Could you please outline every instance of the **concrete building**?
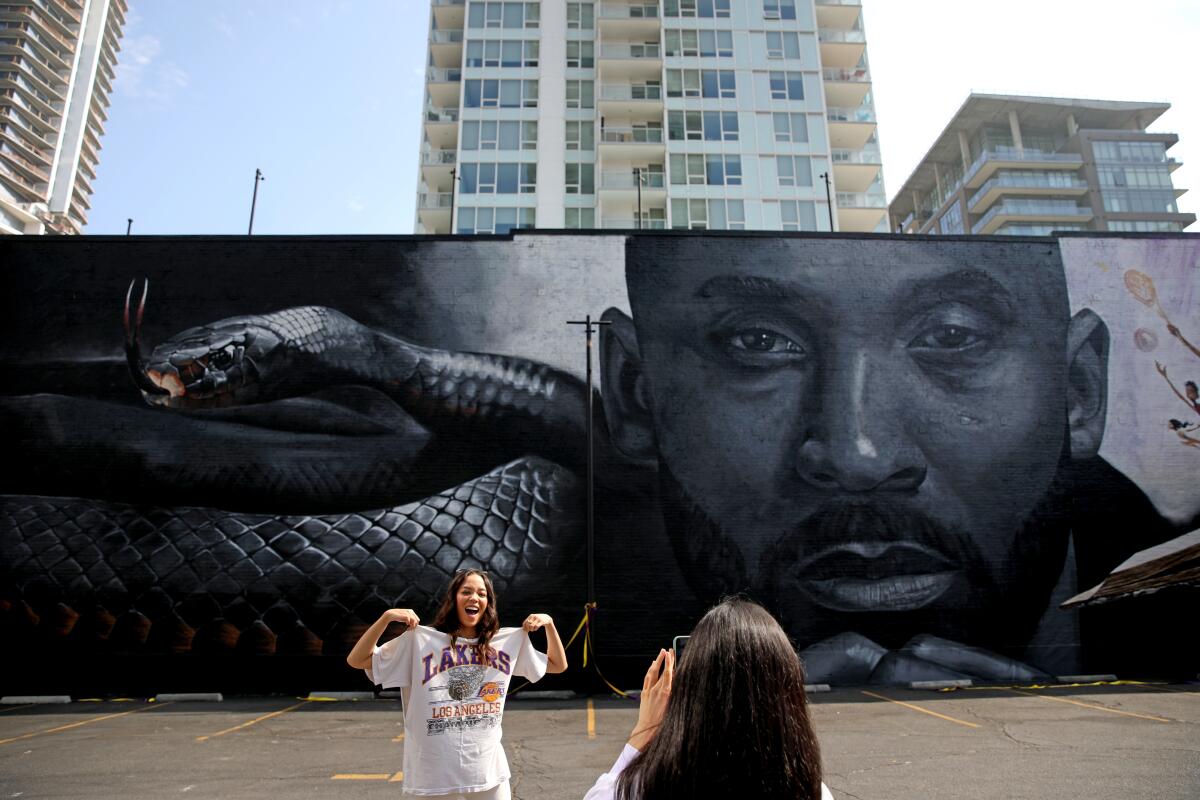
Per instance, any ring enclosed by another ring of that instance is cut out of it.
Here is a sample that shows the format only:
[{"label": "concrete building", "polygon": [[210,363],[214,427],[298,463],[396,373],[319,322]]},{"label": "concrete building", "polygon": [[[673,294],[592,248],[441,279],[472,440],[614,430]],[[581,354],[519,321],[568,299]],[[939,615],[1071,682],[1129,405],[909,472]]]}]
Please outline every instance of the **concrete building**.
[{"label": "concrete building", "polygon": [[1169,108],[1170,104],[971,94],[888,207],[893,230],[908,233],[1006,235],[1043,235],[1055,231],[1179,232],[1195,221],[1195,214],[1180,213],[1175,200],[1186,190],[1173,187],[1171,173],[1181,164],[1166,153],[1179,139],[1175,133],[1148,133],[1146,128]]},{"label": "concrete building", "polygon": [[415,229],[417,233],[485,233],[520,228],[654,228],[887,231],[886,205],[860,0],[674,0],[591,2],[501,2],[497,0],[432,0]]},{"label": "concrete building", "polygon": [[127,0],[6,0],[0,3],[0,234],[79,234],[86,224],[92,190],[120,40],[127,13]]}]

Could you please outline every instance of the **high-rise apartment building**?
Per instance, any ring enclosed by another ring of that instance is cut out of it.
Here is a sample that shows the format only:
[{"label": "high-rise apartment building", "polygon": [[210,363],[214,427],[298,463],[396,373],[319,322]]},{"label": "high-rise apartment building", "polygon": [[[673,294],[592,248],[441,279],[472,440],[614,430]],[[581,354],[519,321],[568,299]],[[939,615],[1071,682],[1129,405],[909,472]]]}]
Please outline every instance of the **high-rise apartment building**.
[{"label": "high-rise apartment building", "polygon": [[126,0],[5,0],[0,3],[0,234],[78,234],[85,225],[114,74],[119,43],[127,12]]},{"label": "high-rise apartment building", "polygon": [[588,2],[480,0],[432,0],[416,215],[417,233],[500,233],[514,228],[681,228],[872,231],[887,229],[886,206],[860,0],[685,0]]},{"label": "high-rise apartment building", "polygon": [[1170,104],[971,94],[888,207],[893,230],[908,233],[1004,235],[1044,235],[1056,230],[1178,232],[1196,220],[1195,214],[1180,213],[1175,200],[1186,191],[1173,186],[1171,173],[1181,164],[1166,153],[1179,139],[1174,133],[1149,133],[1145,129],[1168,109]]}]

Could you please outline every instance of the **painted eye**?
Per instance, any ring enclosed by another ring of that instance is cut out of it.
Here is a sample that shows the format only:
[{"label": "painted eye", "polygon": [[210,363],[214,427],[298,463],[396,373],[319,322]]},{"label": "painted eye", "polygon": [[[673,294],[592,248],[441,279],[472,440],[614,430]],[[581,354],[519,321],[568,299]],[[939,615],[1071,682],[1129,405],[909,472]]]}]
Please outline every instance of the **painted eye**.
[{"label": "painted eye", "polygon": [[918,348],[937,351],[960,351],[980,345],[986,342],[985,337],[974,329],[955,325],[942,325],[924,331],[913,340],[910,345]]},{"label": "painted eye", "polygon": [[803,348],[795,342],[783,335],[769,329],[757,328],[736,330],[729,339],[729,345],[735,350],[757,354],[761,353],[782,354],[788,353],[801,354],[805,352]]}]

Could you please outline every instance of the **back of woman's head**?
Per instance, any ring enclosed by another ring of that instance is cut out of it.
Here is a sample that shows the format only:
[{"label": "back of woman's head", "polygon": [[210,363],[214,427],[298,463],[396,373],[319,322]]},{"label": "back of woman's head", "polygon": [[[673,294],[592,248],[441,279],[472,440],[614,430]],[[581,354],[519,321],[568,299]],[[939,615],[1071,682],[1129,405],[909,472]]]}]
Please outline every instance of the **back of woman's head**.
[{"label": "back of woman's head", "polygon": [[676,668],[667,710],[656,734],[644,751],[620,776],[617,796],[626,800],[654,800],[671,797],[738,796],[784,798],[820,798],[819,748],[808,716],[802,667],[793,646],[775,619],[757,603],[732,597],[715,606],[698,623]]}]

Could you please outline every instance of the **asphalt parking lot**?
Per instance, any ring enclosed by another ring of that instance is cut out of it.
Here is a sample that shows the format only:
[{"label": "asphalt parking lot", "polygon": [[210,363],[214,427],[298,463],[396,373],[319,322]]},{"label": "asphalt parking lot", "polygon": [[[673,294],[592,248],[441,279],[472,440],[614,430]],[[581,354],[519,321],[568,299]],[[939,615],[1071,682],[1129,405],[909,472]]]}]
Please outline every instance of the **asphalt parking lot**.
[{"label": "asphalt parking lot", "polygon": [[[896,689],[846,689],[810,696],[823,751],[826,781],[837,798],[1149,798],[1200,798],[1200,684],[1185,685],[1122,685],[935,691]],[[66,705],[0,706],[0,797],[154,799],[179,796],[225,798],[384,798],[400,794],[403,729],[397,700],[329,702],[277,697],[234,699],[219,703],[120,701],[77,702]],[[516,798],[579,798],[616,756],[637,715],[633,701],[600,697],[561,701],[513,699],[505,713],[505,739]]]}]

